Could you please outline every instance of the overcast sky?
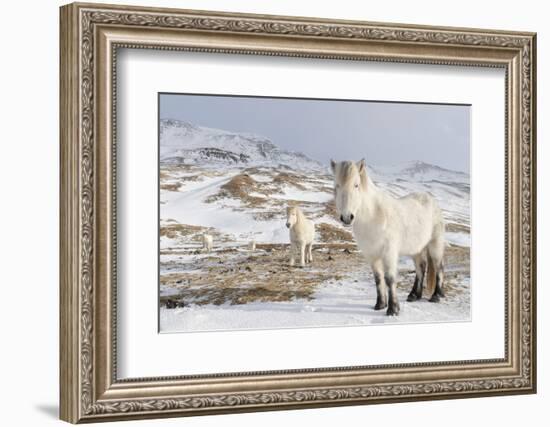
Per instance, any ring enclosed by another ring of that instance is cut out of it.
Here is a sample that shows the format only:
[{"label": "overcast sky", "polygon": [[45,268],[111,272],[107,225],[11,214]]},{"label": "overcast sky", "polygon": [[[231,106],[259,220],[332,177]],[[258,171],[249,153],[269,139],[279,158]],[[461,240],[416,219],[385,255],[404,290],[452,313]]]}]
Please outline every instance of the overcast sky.
[{"label": "overcast sky", "polygon": [[470,106],[457,105],[392,103],[381,102],[297,99],[160,94],[160,119],[169,118],[187,121],[197,125],[231,131],[252,133],[264,136],[280,147],[292,151],[299,151],[325,164],[332,158],[342,160],[365,158],[369,165],[390,165],[412,160],[419,160],[454,170],[469,172],[470,146]]}]

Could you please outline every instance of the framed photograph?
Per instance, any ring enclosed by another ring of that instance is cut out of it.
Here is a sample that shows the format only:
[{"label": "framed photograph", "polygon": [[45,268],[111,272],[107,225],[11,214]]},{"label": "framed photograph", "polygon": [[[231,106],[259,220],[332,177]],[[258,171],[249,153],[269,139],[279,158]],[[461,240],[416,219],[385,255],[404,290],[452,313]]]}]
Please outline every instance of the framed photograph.
[{"label": "framed photograph", "polygon": [[529,33],[104,5],[72,4],[61,7],[61,213],[60,354],[61,418],[71,423],[527,393],[536,392],[536,158],[535,131],[536,36]]}]

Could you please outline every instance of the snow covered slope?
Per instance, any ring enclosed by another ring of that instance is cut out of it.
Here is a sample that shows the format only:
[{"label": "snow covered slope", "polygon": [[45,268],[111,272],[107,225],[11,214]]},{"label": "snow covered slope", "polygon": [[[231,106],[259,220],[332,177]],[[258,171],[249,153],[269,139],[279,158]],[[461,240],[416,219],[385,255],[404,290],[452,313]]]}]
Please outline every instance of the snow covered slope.
[{"label": "snow covered slope", "polygon": [[160,161],[166,163],[201,164],[205,166],[216,167],[220,164],[231,165],[256,165],[268,164],[274,166],[286,166],[294,169],[309,170],[318,170],[323,166],[299,152],[291,152],[281,149],[268,139],[262,136],[244,133],[236,133],[194,125],[187,122],[169,119],[163,119],[160,123]]}]

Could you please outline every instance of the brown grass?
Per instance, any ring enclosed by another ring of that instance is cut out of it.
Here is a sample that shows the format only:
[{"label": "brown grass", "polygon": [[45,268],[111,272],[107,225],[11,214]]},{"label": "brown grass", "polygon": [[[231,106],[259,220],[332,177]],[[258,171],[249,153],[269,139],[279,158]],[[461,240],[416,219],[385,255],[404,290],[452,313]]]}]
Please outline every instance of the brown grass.
[{"label": "brown grass", "polygon": [[261,168],[255,167],[248,167],[250,168],[246,168],[243,170],[243,174],[250,174],[263,175],[270,176],[270,174],[268,171],[260,169]]},{"label": "brown grass", "polygon": [[305,178],[297,175],[285,172],[279,172],[274,178],[272,182],[279,185],[283,185],[287,184],[301,190],[307,190],[301,183]]},{"label": "brown grass", "polygon": [[[160,236],[164,236],[170,238],[170,239],[181,238],[188,242],[201,242],[202,234],[206,232],[214,237],[214,245],[220,242],[226,242],[233,241],[233,237],[220,232],[214,228],[179,223],[172,219],[169,219],[164,221],[160,228]],[[173,248],[169,248],[162,251],[161,253],[176,253]]]},{"label": "brown grass", "polygon": [[[217,176],[219,173],[215,171],[204,171],[192,165],[177,164],[175,165],[162,165],[159,172],[159,177],[161,189],[171,191],[178,191],[184,182],[194,182],[202,180],[206,176]],[[183,177],[182,174],[188,174]],[[188,173],[195,173],[192,175]]]},{"label": "brown grass", "polygon": [[163,180],[170,179],[171,177],[170,173],[168,171],[164,170],[161,169],[159,175],[159,179],[162,183]]},{"label": "brown grass", "polygon": [[256,181],[247,174],[240,174],[235,176],[225,184],[221,186],[221,189],[225,191],[230,197],[242,199],[247,197],[249,192],[253,191],[256,185]]},{"label": "brown grass", "polygon": [[452,245],[445,249],[445,265],[455,264],[462,265],[469,270],[470,262],[470,247],[464,247],[456,245]]},{"label": "brown grass", "polygon": [[233,198],[242,201],[246,208],[251,208],[263,206],[269,201],[263,197],[253,196],[249,195],[253,192],[265,195],[273,194],[275,190],[267,188],[263,184],[256,181],[246,173],[242,173],[233,177],[226,183],[220,187],[220,191],[218,193],[207,198],[206,202],[211,203],[224,198]]},{"label": "brown grass", "polygon": [[170,191],[178,191],[181,187],[183,185],[179,182],[175,182],[177,183],[161,183],[160,188],[161,190]]},{"label": "brown grass", "polygon": [[445,227],[446,231],[453,232],[470,233],[470,227],[462,224],[454,223],[446,223]]},{"label": "brown grass", "polygon": [[321,212],[321,216],[326,215],[332,218],[336,218],[337,217],[337,213],[335,204],[334,199],[330,201],[325,203],[323,211]]},{"label": "brown grass", "polygon": [[346,241],[349,242],[353,241],[353,236],[351,232],[327,223],[319,223],[321,224],[316,224],[315,228],[319,233],[322,242]]},{"label": "brown grass", "polygon": [[[328,280],[342,280],[342,275],[333,269],[333,257],[329,262],[327,254],[317,254],[318,266],[325,266],[320,269],[288,267],[288,249],[281,245],[258,245],[258,249],[262,249],[262,253],[255,255],[247,255],[243,258],[231,261],[224,259],[221,263],[219,257],[208,257],[197,259],[193,266],[200,267],[202,271],[198,273],[174,273],[161,275],[161,285],[179,288],[181,292],[178,296],[161,297],[161,303],[165,303],[169,298],[199,305],[210,304],[220,305],[226,303],[233,304],[244,304],[256,301],[262,302],[269,301],[273,302],[288,301],[296,299],[311,299],[317,287],[321,283]],[[340,251],[333,256],[347,257],[354,256]],[[269,252],[264,252],[268,246],[274,249]],[[233,254],[238,258],[241,254]]]},{"label": "brown grass", "polygon": [[283,209],[279,209],[277,210],[263,211],[255,212],[252,217],[256,220],[264,221],[279,218],[282,220],[285,218],[286,213]]},{"label": "brown grass", "polygon": [[[273,244],[259,243],[255,252],[246,254],[235,248],[228,248],[211,255],[195,258],[189,263],[178,264],[178,261],[164,262],[164,266],[177,266],[182,268],[175,272],[161,275],[161,285],[178,290],[179,294],[161,298],[161,303],[165,304],[167,300],[182,301],[185,305],[194,304],[202,305],[209,304],[245,304],[251,302],[274,302],[313,298],[317,288],[325,282],[330,281],[337,282],[349,278],[350,272],[361,272],[358,279],[372,281],[369,267],[353,242],[334,243],[314,243],[313,257],[314,263],[303,268],[288,266],[289,252],[288,244]],[[445,291],[450,297],[464,291],[463,278],[469,276],[469,248],[452,246],[445,249]],[[400,288],[407,291],[411,289],[414,279],[414,269],[401,269],[398,275],[397,281]],[[181,255],[188,255],[194,253],[191,249],[181,250]],[[178,252],[168,252],[175,256]]]},{"label": "brown grass", "polygon": [[183,237],[192,235],[203,232],[210,229],[205,227],[190,225],[171,222],[175,220],[170,220],[170,223],[161,225],[160,230],[160,236],[167,237],[173,239],[179,237]]}]

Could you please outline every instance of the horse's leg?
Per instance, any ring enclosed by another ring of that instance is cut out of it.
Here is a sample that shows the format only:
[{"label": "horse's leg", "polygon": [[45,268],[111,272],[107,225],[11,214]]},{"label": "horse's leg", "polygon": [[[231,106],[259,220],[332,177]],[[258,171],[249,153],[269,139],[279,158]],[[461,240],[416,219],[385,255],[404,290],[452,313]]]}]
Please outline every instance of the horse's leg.
[{"label": "horse's leg", "polygon": [[434,267],[436,271],[436,280],[434,292],[429,301],[432,302],[439,302],[441,298],[445,296],[443,289],[443,272],[444,272],[442,260],[437,261],[439,262],[434,262]]},{"label": "horse's leg", "polygon": [[414,256],[414,260],[416,271],[416,275],[413,287],[407,299],[410,302],[418,300],[422,298],[423,285],[427,264],[426,254],[424,250],[421,253]]},{"label": "horse's leg", "polygon": [[292,241],[290,244],[290,266],[294,266],[295,262],[295,245]]},{"label": "horse's leg", "polygon": [[308,247],[308,252],[309,262],[311,263],[313,261],[312,254],[312,242],[311,242]]},{"label": "horse's leg", "polygon": [[432,265],[435,271],[435,275],[436,281],[434,291],[429,301],[432,302],[439,302],[441,297],[445,297],[443,290],[443,268],[444,242],[442,238],[436,238],[429,243],[428,250],[428,256],[431,257]]},{"label": "horse's leg", "polygon": [[398,258],[397,251],[391,251],[386,255],[386,259],[384,262],[384,268],[385,272],[384,277],[388,291],[388,307],[386,313],[388,316],[393,315],[398,315],[400,310],[396,287],[396,282],[397,264]]},{"label": "horse's leg", "polygon": [[304,267],[305,265],[305,250],[306,246],[304,242],[300,242],[300,263],[301,267]]},{"label": "horse's leg", "polygon": [[382,264],[380,260],[376,260],[371,266],[373,273],[375,281],[377,293],[377,300],[374,309],[379,310],[383,309],[387,307],[387,290],[383,272]]}]

